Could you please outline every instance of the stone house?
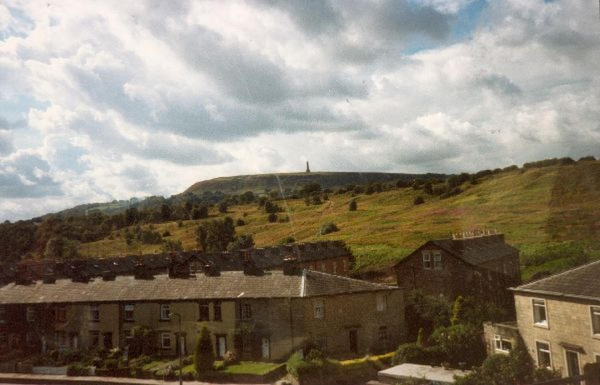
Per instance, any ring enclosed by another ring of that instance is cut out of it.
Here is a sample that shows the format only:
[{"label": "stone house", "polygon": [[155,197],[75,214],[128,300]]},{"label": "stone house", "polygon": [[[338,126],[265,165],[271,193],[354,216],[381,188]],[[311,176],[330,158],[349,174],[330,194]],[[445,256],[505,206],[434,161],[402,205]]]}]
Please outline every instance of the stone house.
[{"label": "stone house", "polygon": [[560,371],[563,376],[570,376],[582,373],[584,364],[600,362],[600,260],[553,276],[516,287],[512,290],[514,294],[518,329],[531,355],[538,366],[546,366]]},{"label": "stone house", "polygon": [[459,295],[467,295],[482,296],[499,304],[505,304],[510,303],[511,297],[506,288],[520,284],[519,250],[505,243],[504,234],[486,233],[465,235],[455,235],[450,239],[430,240],[421,246],[394,266],[398,286],[407,289],[417,289],[431,295],[443,296],[450,300],[454,300]]},{"label": "stone house", "polygon": [[[211,333],[216,356],[221,358],[228,350],[236,350],[243,359],[284,360],[293,352],[310,342],[336,355],[349,355],[393,349],[402,341],[404,333],[404,292],[398,288],[288,266],[280,271],[219,271],[212,268],[197,274],[183,274],[172,268],[170,276],[165,274],[154,275],[147,271],[131,276],[117,276],[107,273],[102,278],[76,277],[65,279],[25,280],[0,287],[0,349],[26,350],[31,353],[54,349],[71,350],[94,348],[128,347],[132,328],[137,325],[147,326],[156,334],[155,346],[160,354],[175,355],[181,340],[185,351],[192,354],[201,325],[206,325]],[[178,327],[178,317],[174,314],[181,316],[181,336]]]}]

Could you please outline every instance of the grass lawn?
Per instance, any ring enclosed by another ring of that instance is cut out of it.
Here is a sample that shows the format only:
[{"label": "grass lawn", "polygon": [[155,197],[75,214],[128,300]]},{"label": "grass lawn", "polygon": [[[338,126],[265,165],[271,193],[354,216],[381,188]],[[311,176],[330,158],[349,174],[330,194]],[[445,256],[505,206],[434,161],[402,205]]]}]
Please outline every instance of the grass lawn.
[{"label": "grass lawn", "polygon": [[[280,367],[285,364],[270,363],[264,362],[258,362],[242,361],[238,364],[231,365],[225,367],[225,369],[218,372],[219,373],[229,374],[234,375],[244,375],[248,374],[253,375],[265,375],[276,369]],[[193,363],[192,365],[185,366],[182,373],[193,373],[195,372]],[[222,361],[215,361],[215,366],[219,365]]]}]

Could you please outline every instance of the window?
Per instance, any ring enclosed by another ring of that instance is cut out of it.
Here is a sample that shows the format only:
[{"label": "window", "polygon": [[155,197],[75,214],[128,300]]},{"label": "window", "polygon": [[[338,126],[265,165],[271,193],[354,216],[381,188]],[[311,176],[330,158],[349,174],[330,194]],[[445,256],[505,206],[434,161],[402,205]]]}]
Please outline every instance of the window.
[{"label": "window", "polygon": [[94,304],[90,306],[90,320],[93,322],[99,322],[100,320],[100,316],[99,305]]},{"label": "window", "polygon": [[387,309],[387,297],[384,295],[386,294],[377,294],[376,299],[376,310],[379,312],[385,312]]},{"label": "window", "polygon": [[201,302],[199,305],[199,321],[209,321],[209,303],[207,302]]},{"label": "window", "polygon": [[100,343],[100,336],[99,331],[90,331],[89,334],[89,343],[90,347],[99,347]]},{"label": "window", "polygon": [[66,307],[62,306],[60,306],[55,308],[55,321],[58,323],[62,323],[66,322]]},{"label": "window", "polygon": [[170,349],[171,347],[171,337],[170,333],[161,333],[161,348],[164,349]]},{"label": "window", "polygon": [[170,309],[170,305],[168,304],[161,304],[160,307],[160,320],[170,320],[170,313],[171,315]]},{"label": "window", "polygon": [[495,335],[494,338],[494,343],[495,351],[507,353],[512,349],[512,342],[509,340],[499,335]]},{"label": "window", "polygon": [[536,341],[536,345],[538,364],[539,367],[544,367],[551,368],[552,366],[551,359],[550,348],[549,344],[544,342]]},{"label": "window", "polygon": [[60,351],[61,351],[65,350],[67,346],[67,342],[66,333],[63,331],[56,331],[55,334],[56,345]]},{"label": "window", "polygon": [[378,330],[378,340],[381,341],[387,341],[388,337],[387,328],[387,326],[380,326]]},{"label": "window", "polygon": [[548,327],[548,323],[546,309],[546,301],[543,299],[532,299],[533,309],[534,325],[544,327]]},{"label": "window", "polygon": [[323,319],[324,317],[324,304],[323,300],[317,299],[319,300],[315,300],[314,305],[314,318],[317,319]]},{"label": "window", "polygon": [[8,337],[6,333],[0,333],[0,350],[8,345]]},{"label": "window", "polygon": [[334,261],[332,264],[333,274],[337,274],[337,262]]},{"label": "window", "polygon": [[435,250],[434,252],[433,250],[434,269],[437,270],[442,270],[442,255],[440,250]]},{"label": "window", "polygon": [[431,269],[431,255],[429,250],[423,250],[422,252],[423,264],[423,268],[426,269]]},{"label": "window", "polygon": [[323,262],[321,262],[321,270],[322,272],[326,272],[326,264]]},{"label": "window", "polygon": [[347,262],[344,258],[344,260],[342,260],[342,272],[346,272],[347,270]]},{"label": "window", "polygon": [[600,307],[591,307],[592,329],[593,335],[596,337],[600,338]]},{"label": "window", "polygon": [[251,319],[252,317],[252,308],[250,304],[244,304],[242,310],[242,318],[245,319]]},{"label": "window", "polygon": [[0,306],[0,324],[2,324],[6,323],[6,308],[2,306]]},{"label": "window", "polygon": [[214,321],[222,321],[221,302],[219,301],[215,301],[213,304],[213,309],[214,313],[213,318]]},{"label": "window", "polygon": [[26,321],[29,322],[34,322],[35,320],[35,308],[31,306],[28,306],[26,309]]},{"label": "window", "polygon": [[132,304],[125,304],[124,307],[124,317],[125,321],[132,322],[134,321],[134,305]]}]

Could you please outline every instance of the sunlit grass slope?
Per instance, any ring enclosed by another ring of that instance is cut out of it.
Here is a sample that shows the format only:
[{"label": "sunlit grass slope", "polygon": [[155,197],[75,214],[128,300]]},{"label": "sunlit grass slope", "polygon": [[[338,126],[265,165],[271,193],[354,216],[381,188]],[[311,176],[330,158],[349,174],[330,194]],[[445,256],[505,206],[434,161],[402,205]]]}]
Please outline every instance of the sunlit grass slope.
[{"label": "sunlit grass slope", "polygon": [[[490,176],[473,185],[467,182],[462,186],[464,193],[444,200],[410,188],[353,197],[349,194],[329,195],[329,200],[318,206],[307,206],[302,199],[277,202],[286,209],[279,217],[289,216],[289,222],[268,223],[266,214],[253,205],[231,207],[227,215],[235,219],[242,218],[247,224],[236,228],[237,234],[252,234],[257,246],[277,245],[289,236],[300,242],[334,239],[343,240],[349,245],[357,258],[355,270],[362,271],[383,269],[405,256],[413,249],[429,239],[447,237],[456,232],[487,228],[495,229],[504,233],[509,243],[523,250],[522,257],[527,260],[529,249],[539,253],[547,245],[560,248],[565,241],[573,241],[594,252],[600,232],[600,162],[581,162],[577,164],[507,172]],[[161,248],[156,245],[135,245],[128,248],[123,238],[112,233],[112,239],[81,245],[80,253],[90,256],[99,256],[153,252]],[[175,222],[153,225],[161,233],[168,229],[172,238],[181,240],[185,249],[195,249],[195,228],[200,221],[183,221],[181,228]],[[327,222],[335,222],[340,231],[323,236],[319,234],[320,227]],[[524,274],[528,277],[545,266],[528,266]],[[357,199],[358,210],[353,212],[347,210],[350,199]],[[415,206],[412,202],[419,195],[425,198],[425,204]],[[224,215],[212,210],[210,219]]]}]

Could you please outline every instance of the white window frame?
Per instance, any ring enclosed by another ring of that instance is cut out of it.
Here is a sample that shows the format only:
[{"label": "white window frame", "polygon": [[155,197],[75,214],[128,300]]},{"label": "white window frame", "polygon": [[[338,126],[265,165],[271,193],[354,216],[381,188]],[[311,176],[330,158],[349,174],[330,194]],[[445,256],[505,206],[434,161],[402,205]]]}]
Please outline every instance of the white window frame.
[{"label": "white window frame", "polygon": [[[590,306],[591,328],[592,333],[592,337],[600,339],[600,306]],[[594,325],[594,318],[595,314],[598,317],[597,328]]]},{"label": "white window frame", "polygon": [[26,309],[26,321],[29,322],[34,322],[35,320],[35,308],[32,306],[27,306]]},{"label": "white window frame", "polygon": [[90,307],[90,321],[93,322],[100,322],[100,308],[98,304],[91,304]]},{"label": "white window frame", "polygon": [[[532,312],[533,322],[534,326],[548,329],[549,327],[549,321],[548,308],[546,299],[538,298],[532,298]],[[538,307],[542,307],[542,305],[544,309],[545,319],[544,321],[537,321],[536,318],[536,306]],[[539,302],[543,302],[543,305],[539,304]],[[537,306],[536,302],[538,302]]]},{"label": "white window frame", "polygon": [[548,347],[547,353],[548,353],[550,360],[550,365],[546,367],[552,369],[553,369],[553,363],[551,346],[550,342],[541,340],[535,340],[536,365],[541,368],[540,363],[539,354],[540,350],[538,344],[539,343],[547,345]]},{"label": "white window frame", "polygon": [[324,301],[321,299],[315,299],[313,303],[314,317],[316,319],[324,319],[325,317],[325,310]]},{"label": "white window frame", "polygon": [[[511,340],[500,335],[494,335],[494,351],[497,352],[505,353],[509,353],[512,348],[513,344]],[[503,344],[503,342],[507,342],[511,344],[511,349],[504,349]]]},{"label": "white window frame", "polygon": [[168,321],[171,319],[170,315],[171,313],[170,308],[170,304],[160,304],[160,320],[164,321]]},{"label": "white window frame", "polygon": [[[124,320],[127,322],[133,322],[135,317],[135,305],[133,304],[124,304],[123,308],[124,314],[123,312]],[[128,312],[130,312],[131,316],[132,317],[128,317]]]},{"label": "white window frame", "polygon": [[431,256],[431,251],[429,250],[422,250],[422,257],[423,269],[427,270],[431,270],[432,269]]},{"label": "white window frame", "polygon": [[443,269],[442,260],[442,255],[441,250],[434,250],[433,253],[433,269],[436,270],[441,270]]},{"label": "white window frame", "polygon": [[387,311],[387,297],[386,295],[382,293],[378,293],[376,296],[376,308],[377,312],[383,312]]},{"label": "white window frame", "polygon": [[242,307],[242,319],[252,319],[252,305],[247,303],[244,303]]},{"label": "white window frame", "polygon": [[[171,333],[167,332],[162,332],[161,335],[161,348],[164,349],[171,349]],[[165,344],[166,341],[168,341],[168,344]]]}]

